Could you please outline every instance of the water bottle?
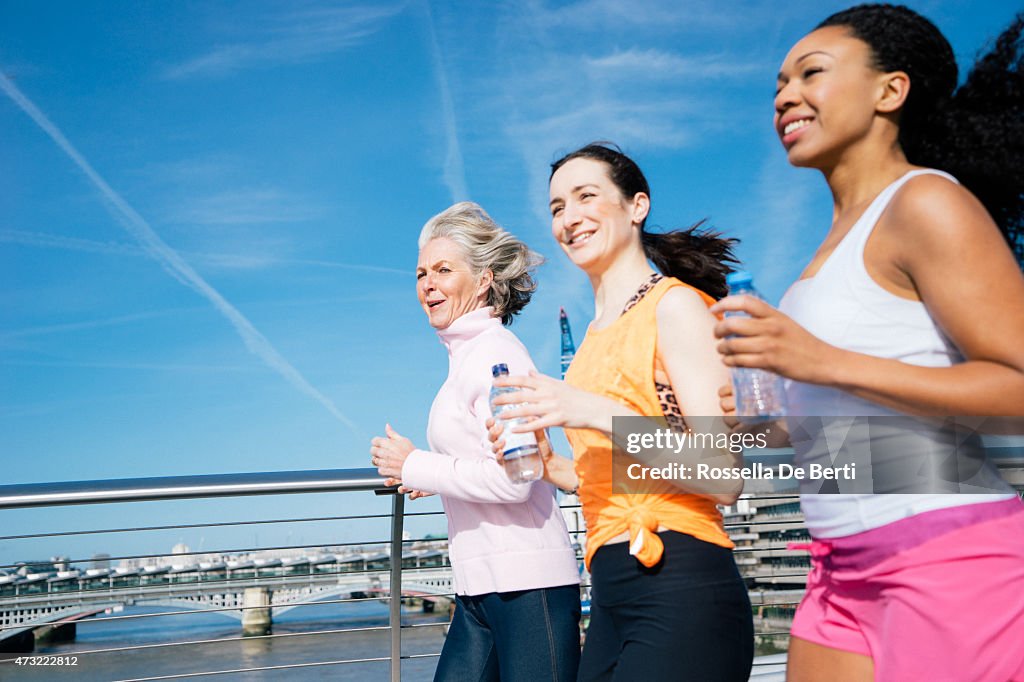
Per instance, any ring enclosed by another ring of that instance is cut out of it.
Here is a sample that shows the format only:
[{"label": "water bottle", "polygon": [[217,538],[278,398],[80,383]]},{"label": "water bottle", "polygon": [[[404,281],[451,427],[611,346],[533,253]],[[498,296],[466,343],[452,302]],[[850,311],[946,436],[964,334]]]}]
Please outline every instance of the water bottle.
[{"label": "water bottle", "polygon": [[[738,418],[741,422],[753,423],[775,419],[786,415],[785,391],[782,378],[774,373],[761,369],[741,367],[732,367],[731,374]],[[726,279],[730,295],[745,295],[764,299],[753,286],[751,274],[744,271],[736,271],[729,274]],[[750,317],[745,312],[726,312],[726,317]]]},{"label": "water bottle", "polygon": [[[523,418],[503,420],[505,428],[503,435],[506,444],[503,453],[505,471],[511,482],[518,484],[526,483],[540,479],[543,474],[543,466],[536,438],[533,432],[519,433],[512,433],[510,427],[526,422]],[[494,401],[497,396],[519,390],[512,387],[497,387],[492,385],[489,398],[493,416],[496,420],[500,419],[500,414],[517,406],[512,404],[495,406]],[[492,366],[492,377],[506,376],[510,373],[505,363]]]}]

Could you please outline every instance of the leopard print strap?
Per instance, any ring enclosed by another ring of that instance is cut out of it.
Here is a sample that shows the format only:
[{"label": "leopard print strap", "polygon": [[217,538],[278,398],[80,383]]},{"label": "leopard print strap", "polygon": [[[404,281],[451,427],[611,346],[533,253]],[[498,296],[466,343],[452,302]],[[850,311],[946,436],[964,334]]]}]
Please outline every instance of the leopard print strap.
[{"label": "leopard print strap", "polygon": [[655,381],[655,387],[667,426],[674,431],[681,432],[686,430],[686,425],[685,420],[671,385]]},{"label": "leopard print strap", "polygon": [[[684,431],[686,427],[684,418],[671,385],[655,381],[655,388],[659,399],[659,403],[666,420],[667,426],[674,431]],[[656,286],[664,277],[659,273],[654,273],[626,303],[623,310],[623,315],[641,300],[643,296]]]},{"label": "leopard print strap", "polygon": [[643,283],[637,291],[626,303],[621,314],[624,314],[639,302],[643,297],[647,293],[657,285],[664,277],[659,273],[654,273],[647,281]]}]

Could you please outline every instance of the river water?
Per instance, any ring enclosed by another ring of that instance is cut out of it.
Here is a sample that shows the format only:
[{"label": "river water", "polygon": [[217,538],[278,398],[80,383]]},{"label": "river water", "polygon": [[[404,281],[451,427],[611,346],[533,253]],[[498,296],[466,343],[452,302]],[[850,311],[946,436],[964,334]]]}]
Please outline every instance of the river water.
[{"label": "river water", "polygon": [[[274,617],[273,638],[241,638],[241,621],[219,614],[188,612],[167,616],[119,620],[114,617],[170,611],[163,608],[127,608],[122,612],[80,621],[74,642],[39,645],[31,657],[78,657],[76,666],[35,666],[0,663],[0,680],[95,681],[127,680],[197,672],[231,670],[389,656],[390,638],[389,630],[315,635],[316,631],[387,626],[387,605],[377,602],[349,604],[321,604],[299,607]],[[389,662],[353,663],[217,675],[210,680],[329,680],[356,681],[389,680]],[[403,629],[403,655],[437,654],[443,645],[446,614],[423,614],[417,609],[403,612],[403,624],[417,626]],[[432,678],[437,656],[402,661],[402,679],[416,682]],[[193,641],[197,640],[222,640],[209,643],[176,645],[107,653],[86,653],[91,650]],[[0,659],[14,658],[14,654],[0,654]]]}]

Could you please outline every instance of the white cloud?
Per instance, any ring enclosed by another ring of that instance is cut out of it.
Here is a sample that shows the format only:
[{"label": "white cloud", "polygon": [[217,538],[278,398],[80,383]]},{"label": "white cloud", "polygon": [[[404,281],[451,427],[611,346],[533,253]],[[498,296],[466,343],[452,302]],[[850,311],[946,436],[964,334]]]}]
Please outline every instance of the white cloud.
[{"label": "white cloud", "polygon": [[0,230],[0,242],[13,243],[19,245],[94,253],[133,256],[145,256],[145,252],[138,246],[121,242],[104,242],[48,233],[8,229]]},{"label": "white cloud", "polygon": [[150,180],[154,179],[164,184],[181,185],[195,187],[209,186],[229,182],[240,176],[246,162],[244,158],[221,153],[212,153],[204,156],[167,161],[156,161],[146,163],[134,173]]},{"label": "white cloud", "polygon": [[412,280],[414,272],[414,268],[406,269],[396,268],[369,264],[349,263],[312,259],[303,259],[291,258],[289,259],[277,259],[275,264],[284,265],[312,266],[317,267],[357,270],[400,275]]},{"label": "white cloud", "polygon": [[67,361],[3,360],[1,364],[5,366],[29,366],[86,369],[110,369],[140,371],[157,371],[174,373],[185,372],[253,372],[256,366],[213,364],[178,363],[105,362]]},{"label": "white cloud", "polygon": [[[703,35],[684,55],[676,46],[682,36],[737,14],[737,10],[715,8],[709,3],[651,2],[633,6],[602,0],[588,0],[557,8],[539,1],[507,6],[492,26],[497,39],[488,42],[486,30],[468,36],[451,34],[441,39],[462,79],[455,99],[466,103],[459,109],[473,161],[487,158],[492,176],[510,149],[518,149],[527,177],[528,205],[541,226],[548,221],[545,204],[548,164],[560,153],[596,139],[612,140],[633,154],[647,149],[670,150],[691,147],[713,134],[743,124],[736,121],[741,112],[727,105],[726,96],[719,90],[709,91],[706,81],[711,78],[739,83],[760,77],[761,64],[750,50],[739,50],[737,40],[727,45],[709,45]],[[465,21],[437,21],[438,30]]]},{"label": "white cloud", "polygon": [[298,9],[286,14],[261,17],[252,31],[255,35],[247,40],[220,45],[205,53],[164,69],[163,76],[169,80],[203,76],[208,77],[224,76],[245,69],[310,62],[358,44],[381,29],[385,22],[400,11],[404,5],[391,3],[386,5],[355,5],[339,7],[314,7]]},{"label": "white cloud", "polygon": [[636,3],[628,3],[621,0],[583,0],[555,9],[540,9],[542,21],[544,26],[581,28],[622,27],[632,30],[642,27],[651,30],[668,30],[729,27],[746,20],[741,15],[742,10],[736,3],[724,3],[711,0],[687,0],[683,3],[676,0],[646,0]]},{"label": "white cloud", "polygon": [[632,48],[627,50],[617,50],[605,56],[585,58],[585,64],[595,76],[604,77],[656,79],[660,78],[686,76],[692,79],[701,78],[740,77],[751,75],[763,69],[763,65],[758,63],[742,61],[723,55],[684,56],[676,53],[650,48],[646,49]]},{"label": "white cloud", "polygon": [[693,103],[668,99],[656,102],[644,101],[638,102],[596,95],[587,103],[566,111],[511,125],[509,131],[514,136],[534,136],[558,141],[555,146],[547,146],[547,153],[570,140],[582,137],[597,138],[614,134],[616,141],[626,144],[636,143],[665,146],[670,148],[683,146],[691,141],[693,134],[690,129],[696,109]]},{"label": "white cloud", "polygon": [[191,312],[196,309],[172,309],[159,311],[148,311],[104,318],[31,327],[7,331],[0,333],[0,341],[5,341],[9,339],[79,331],[91,329],[129,324],[141,321],[163,317],[186,312]]},{"label": "white cloud", "polygon": [[180,222],[204,225],[246,225],[270,223],[292,223],[312,220],[322,216],[325,211],[307,199],[276,188],[248,188],[223,192],[190,201],[174,218]]},{"label": "white cloud", "polygon": [[[199,252],[178,250],[180,254],[195,262],[210,266],[231,269],[257,269],[277,267],[319,267],[411,276],[411,271],[366,263],[351,263],[321,259],[285,258],[274,255]],[[136,245],[122,242],[104,242],[49,233],[17,230],[0,230],[0,242],[40,248],[50,248],[81,252],[136,257],[150,257],[150,253]]]}]

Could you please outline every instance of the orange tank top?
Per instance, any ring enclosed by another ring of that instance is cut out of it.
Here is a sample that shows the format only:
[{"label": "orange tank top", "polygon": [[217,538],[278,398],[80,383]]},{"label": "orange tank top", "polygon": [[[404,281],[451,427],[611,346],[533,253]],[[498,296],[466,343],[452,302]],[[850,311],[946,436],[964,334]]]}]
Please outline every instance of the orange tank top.
[{"label": "orange tank top", "polygon": [[[578,493],[587,527],[586,562],[588,568],[595,551],[615,536],[629,531],[630,552],[645,566],[654,566],[662,557],[663,545],[656,533],[659,526],[728,548],[734,546],[723,529],[721,514],[712,499],[682,492],[670,483],[645,484],[644,493],[615,493],[612,489],[613,467],[611,438],[601,432],[588,429],[565,429],[572,449],[579,482]],[[565,380],[573,386],[614,399],[640,415],[664,416],[655,386],[657,331],[656,308],[663,295],[673,287],[685,286],[696,291],[709,306],[715,302],[710,296],[674,278],[663,278],[636,303],[611,324],[600,330],[589,329],[566,374]],[[625,462],[615,461],[615,480],[625,480]]]}]

